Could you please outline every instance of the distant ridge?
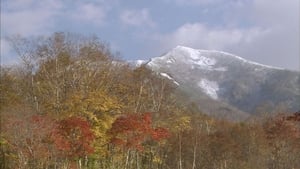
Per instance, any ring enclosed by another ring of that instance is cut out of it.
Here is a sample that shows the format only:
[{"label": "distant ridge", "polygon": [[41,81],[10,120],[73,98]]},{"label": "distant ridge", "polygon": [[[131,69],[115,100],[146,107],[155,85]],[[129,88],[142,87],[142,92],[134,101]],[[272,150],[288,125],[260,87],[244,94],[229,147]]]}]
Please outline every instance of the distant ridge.
[{"label": "distant ridge", "polygon": [[144,64],[151,69],[156,72],[161,76],[173,81],[174,84],[178,86],[178,90],[185,92],[189,101],[196,102],[200,108],[209,113],[215,113],[219,115],[224,112],[224,109],[231,111],[240,112],[237,114],[250,114],[257,113],[258,108],[264,104],[268,104],[275,109],[278,105],[282,105],[288,110],[295,111],[300,109],[300,92],[299,88],[300,84],[299,72],[266,65],[247,60],[241,57],[226,52],[211,50],[194,49],[183,46],[178,46],[159,57],[154,57],[148,61],[140,60],[135,62],[137,66]]}]

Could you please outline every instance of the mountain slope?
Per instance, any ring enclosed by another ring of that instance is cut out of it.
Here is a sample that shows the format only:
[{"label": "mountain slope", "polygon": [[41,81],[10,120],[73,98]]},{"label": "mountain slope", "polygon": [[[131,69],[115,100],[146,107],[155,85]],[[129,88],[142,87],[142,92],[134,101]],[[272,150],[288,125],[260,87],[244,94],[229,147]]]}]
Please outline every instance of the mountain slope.
[{"label": "mountain slope", "polygon": [[[300,94],[299,85],[300,83],[299,72],[292,71],[256,63],[228,53],[218,51],[198,50],[182,46],[178,46],[167,53],[159,57],[153,58],[146,64],[149,68],[174,81],[178,88],[186,93],[191,101],[195,102],[203,109],[207,111],[214,112],[219,110],[220,106],[223,107],[233,109],[238,112],[254,113],[260,105],[268,104],[275,109],[277,105],[281,105],[292,111],[297,111],[300,107]],[[211,111],[207,107],[213,107]]]}]

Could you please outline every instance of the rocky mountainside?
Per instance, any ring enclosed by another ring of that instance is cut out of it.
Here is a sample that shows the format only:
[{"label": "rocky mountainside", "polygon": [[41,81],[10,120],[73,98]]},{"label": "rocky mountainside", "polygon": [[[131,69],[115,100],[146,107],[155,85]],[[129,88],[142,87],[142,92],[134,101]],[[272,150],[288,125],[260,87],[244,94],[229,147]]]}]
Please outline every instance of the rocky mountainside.
[{"label": "rocky mountainside", "polygon": [[[279,106],[283,107],[291,111],[296,111],[300,109],[300,73],[298,72],[269,66],[256,63],[228,53],[218,51],[198,50],[182,46],[178,46],[163,55],[144,62],[148,67],[162,76],[173,81],[174,85],[177,85],[179,90],[183,91],[187,97],[189,101],[197,104],[201,110],[214,114],[228,116],[235,116],[238,114],[244,117],[250,114],[257,112],[259,108],[266,106],[270,107],[274,109]],[[144,63],[140,59],[137,64]]]}]

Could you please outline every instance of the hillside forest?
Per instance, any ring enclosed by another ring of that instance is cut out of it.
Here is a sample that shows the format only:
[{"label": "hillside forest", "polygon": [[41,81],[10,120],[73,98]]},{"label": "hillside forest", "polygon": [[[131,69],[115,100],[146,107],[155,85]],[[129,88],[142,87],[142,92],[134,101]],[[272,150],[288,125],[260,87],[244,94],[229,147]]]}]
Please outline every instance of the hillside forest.
[{"label": "hillside forest", "polygon": [[10,37],[10,41],[15,51],[19,55],[21,62],[16,65],[1,67],[0,100],[0,137],[0,169],[7,169],[300,169],[300,112],[269,112],[265,109],[259,114],[254,115],[243,121],[233,121],[210,117],[193,103],[187,103],[176,97],[179,91],[174,83],[152,71],[145,66],[135,67],[122,60],[118,55],[111,52],[108,45],[96,37],[78,35],[67,33],[55,33],[51,36],[26,39],[19,36]]}]

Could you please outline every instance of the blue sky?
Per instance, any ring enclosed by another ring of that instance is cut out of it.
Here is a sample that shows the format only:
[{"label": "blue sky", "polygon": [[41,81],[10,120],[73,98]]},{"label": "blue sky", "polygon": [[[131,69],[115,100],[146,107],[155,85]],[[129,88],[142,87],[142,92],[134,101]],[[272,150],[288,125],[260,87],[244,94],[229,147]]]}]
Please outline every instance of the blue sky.
[{"label": "blue sky", "polygon": [[86,35],[96,35],[102,40],[109,43],[114,52],[119,51],[122,58],[127,60],[146,59],[158,56],[179,45],[200,49],[208,49],[226,51],[240,56],[250,60],[269,65],[291,69],[299,70],[299,0],[151,0],[37,0],[1,0],[1,55],[3,64],[13,64],[19,60],[11,53],[12,49],[6,38],[18,34],[24,37],[32,37],[42,35],[48,36],[55,32],[68,32]]}]

